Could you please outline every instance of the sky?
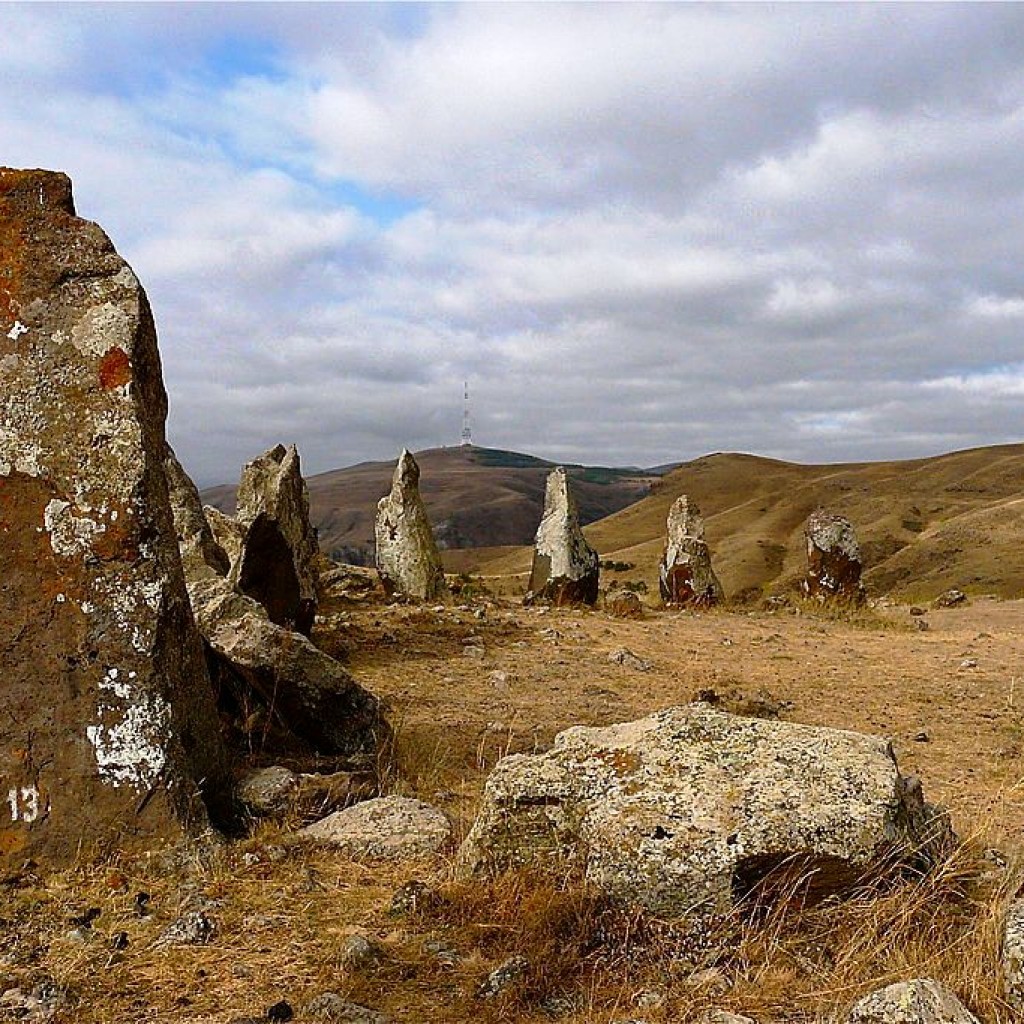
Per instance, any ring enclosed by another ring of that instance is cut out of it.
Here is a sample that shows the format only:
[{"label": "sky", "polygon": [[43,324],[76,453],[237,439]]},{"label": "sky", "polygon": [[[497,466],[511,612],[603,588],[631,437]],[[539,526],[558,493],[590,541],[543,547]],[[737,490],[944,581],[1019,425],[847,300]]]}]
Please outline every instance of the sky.
[{"label": "sky", "polygon": [[242,463],[278,442],[298,444],[306,474],[460,440],[463,380],[469,380],[474,442],[564,461],[649,466],[732,450],[812,463],[913,457],[1024,438],[1024,4],[441,4],[0,4],[0,164],[61,169],[73,176],[78,213],[101,224],[144,283],[156,317],[170,407],[168,436],[200,485],[236,480]]}]

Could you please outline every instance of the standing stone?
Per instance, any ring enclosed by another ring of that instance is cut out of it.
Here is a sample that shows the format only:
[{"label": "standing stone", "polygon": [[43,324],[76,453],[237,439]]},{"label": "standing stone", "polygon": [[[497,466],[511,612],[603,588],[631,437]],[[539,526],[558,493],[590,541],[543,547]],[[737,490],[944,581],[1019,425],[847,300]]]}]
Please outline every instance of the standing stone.
[{"label": "standing stone", "polygon": [[240,590],[264,606],[272,623],[308,635],[313,625],[317,604],[316,594],[318,542],[309,518],[308,490],[301,474],[299,457],[295,446],[278,445],[245,465],[239,484],[237,502],[237,521],[246,532],[238,559],[232,570],[232,580]]},{"label": "standing stone", "polygon": [[559,606],[577,604],[595,604],[598,594],[599,572],[599,556],[587,542],[579,525],[577,509],[564,468],[558,467],[548,476],[543,514],[536,534],[533,561],[526,603],[544,603]]},{"label": "standing stone", "polygon": [[379,500],[375,523],[376,551],[376,566],[386,592],[424,600],[437,600],[446,596],[448,591],[438,550],[424,504],[418,489],[420,470],[411,453],[403,449],[396,467],[390,494]]},{"label": "standing stone", "polygon": [[706,607],[719,603],[725,594],[712,568],[709,550],[704,538],[704,521],[696,504],[683,494],[672,504],[667,521],[667,541],[660,568],[660,590],[663,601],[668,605]]},{"label": "standing stone", "polygon": [[172,519],[164,467],[166,400],[152,316],[145,292],[100,227],[75,216],[70,180],[59,172],[0,170],[0,686],[4,710],[0,727],[0,791],[7,796],[0,822],[0,863],[16,867],[31,858],[57,865],[99,848],[140,846],[207,822],[203,797],[216,818],[224,812],[228,789],[226,760],[200,638],[190,611]]},{"label": "standing stone", "polygon": [[215,539],[209,523],[204,513],[198,488],[185,472],[170,445],[166,445],[165,466],[175,530],[186,578],[190,580],[211,575],[226,577],[231,566],[228,556]]},{"label": "standing stone", "polygon": [[837,598],[858,603],[866,599],[861,579],[863,565],[860,548],[853,526],[847,518],[818,509],[808,519],[805,530],[807,547],[808,571],[802,588],[809,596],[824,600]]}]

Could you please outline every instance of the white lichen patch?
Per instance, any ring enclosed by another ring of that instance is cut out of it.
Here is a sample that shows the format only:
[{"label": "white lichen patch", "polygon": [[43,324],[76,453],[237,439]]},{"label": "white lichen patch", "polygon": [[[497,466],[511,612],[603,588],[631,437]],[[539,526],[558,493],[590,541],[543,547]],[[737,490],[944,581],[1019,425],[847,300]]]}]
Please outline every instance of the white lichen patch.
[{"label": "white lichen patch", "polygon": [[139,694],[135,692],[136,672],[123,674],[116,668],[109,668],[99,684],[101,690],[112,694],[121,704],[120,708],[101,700],[97,713],[102,718],[120,714],[120,722],[87,726],[86,735],[94,749],[100,777],[115,787],[128,786],[141,791],[149,790],[158,783],[167,761],[166,747],[170,736],[171,710],[166,701],[154,694]]},{"label": "white lichen patch", "polygon": [[107,302],[89,308],[72,329],[72,342],[76,348],[84,354],[95,357],[101,357],[116,346],[130,353],[137,324],[132,316],[120,305],[111,302]]},{"label": "white lichen patch", "polygon": [[105,525],[86,515],[79,515],[69,502],[53,498],[47,505],[44,511],[44,528],[49,535],[52,549],[58,556],[67,557],[89,553],[95,537],[107,530]]},{"label": "white lichen patch", "polygon": [[28,332],[29,328],[19,321],[16,321],[12,327],[7,333],[7,337],[12,341],[17,341],[19,337]]}]

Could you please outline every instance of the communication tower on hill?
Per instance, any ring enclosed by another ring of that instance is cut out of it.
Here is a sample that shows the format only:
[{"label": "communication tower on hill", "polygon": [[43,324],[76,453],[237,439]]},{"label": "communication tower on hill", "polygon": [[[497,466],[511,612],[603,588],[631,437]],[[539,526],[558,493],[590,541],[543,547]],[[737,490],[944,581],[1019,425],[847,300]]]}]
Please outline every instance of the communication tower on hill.
[{"label": "communication tower on hill", "polygon": [[471,429],[468,380],[464,384],[464,393],[463,424],[462,428],[460,446],[465,447],[470,447],[473,445]]}]

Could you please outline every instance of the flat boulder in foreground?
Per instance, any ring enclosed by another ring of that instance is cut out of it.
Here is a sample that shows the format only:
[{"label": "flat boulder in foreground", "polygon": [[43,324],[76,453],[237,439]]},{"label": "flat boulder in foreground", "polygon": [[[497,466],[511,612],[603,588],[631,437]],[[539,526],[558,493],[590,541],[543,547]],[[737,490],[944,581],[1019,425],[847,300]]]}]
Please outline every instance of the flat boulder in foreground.
[{"label": "flat boulder in foreground", "polygon": [[902,777],[886,740],[850,732],[735,716],[700,705],[668,708],[642,720],[599,728],[573,727],[558,735],[550,752],[509,756],[500,761],[486,784],[482,808],[458,855],[462,875],[487,874],[548,860],[575,867],[592,883],[618,897],[659,914],[711,917],[726,913],[765,876],[789,863],[813,874],[814,896],[841,891],[881,858],[930,856],[948,836],[947,822],[924,803],[917,780]]},{"label": "flat boulder in foreground", "polygon": [[101,228],[75,215],[69,178],[56,172],[0,170],[0,679],[4,710],[0,727],[0,787],[6,799],[0,822],[0,863],[20,865],[30,858],[55,865],[111,843],[123,847],[181,835],[182,826],[205,824],[204,800],[219,810],[228,792],[227,770],[209,676],[187,598],[164,475],[166,401],[153,319],[144,291]]}]

